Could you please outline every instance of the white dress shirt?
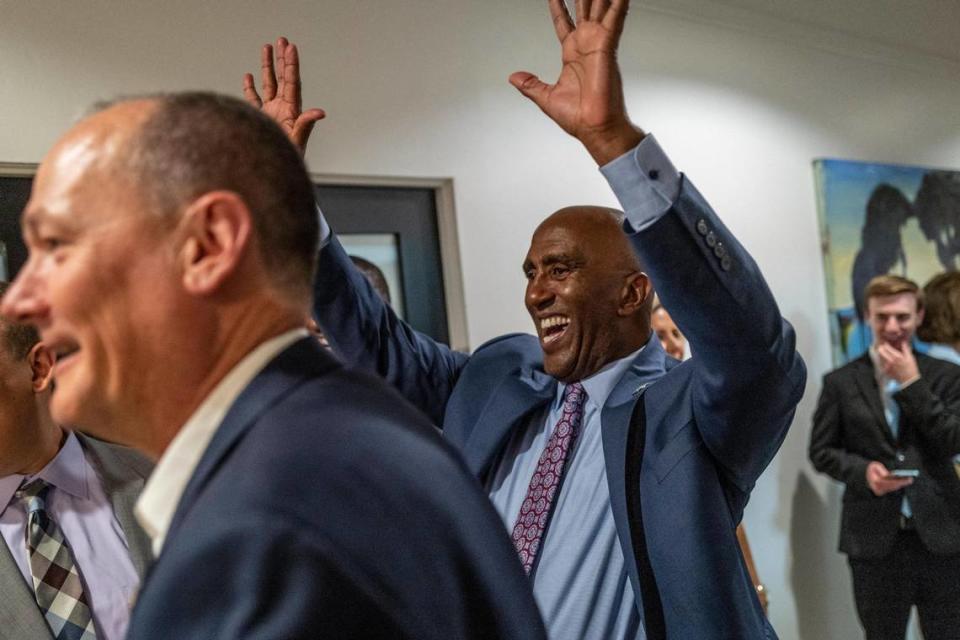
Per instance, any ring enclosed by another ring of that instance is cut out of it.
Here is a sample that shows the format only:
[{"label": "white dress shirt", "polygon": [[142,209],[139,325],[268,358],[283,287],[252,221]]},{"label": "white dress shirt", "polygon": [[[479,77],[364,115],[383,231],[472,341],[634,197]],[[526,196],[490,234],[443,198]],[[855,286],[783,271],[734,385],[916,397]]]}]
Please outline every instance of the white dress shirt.
[{"label": "white dress shirt", "polygon": [[135,516],[151,539],[154,556],[159,556],[172,520],[184,491],[202,456],[227,413],[240,394],[263,368],[284,349],[298,340],[309,335],[306,329],[297,328],[263,342],[240,361],[218,384],[179,431],[160,459],[135,507]]}]

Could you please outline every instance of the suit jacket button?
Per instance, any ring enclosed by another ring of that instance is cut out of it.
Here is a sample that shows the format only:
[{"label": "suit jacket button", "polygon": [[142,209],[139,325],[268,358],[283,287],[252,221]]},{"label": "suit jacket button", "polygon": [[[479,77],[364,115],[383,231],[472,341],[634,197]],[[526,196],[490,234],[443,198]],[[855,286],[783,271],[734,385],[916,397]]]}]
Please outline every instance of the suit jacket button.
[{"label": "suit jacket button", "polygon": [[714,253],[716,257],[721,259],[727,255],[727,251],[721,242],[718,242],[714,248]]},{"label": "suit jacket button", "polygon": [[708,247],[714,248],[717,243],[717,240],[715,235],[711,230],[705,237],[705,241]]},{"label": "suit jacket button", "polygon": [[706,221],[703,219],[701,219],[697,222],[696,227],[697,231],[700,235],[705,236],[709,230]]},{"label": "suit jacket button", "polygon": [[721,259],[720,264],[722,271],[729,271],[732,265],[732,262],[728,254]]}]

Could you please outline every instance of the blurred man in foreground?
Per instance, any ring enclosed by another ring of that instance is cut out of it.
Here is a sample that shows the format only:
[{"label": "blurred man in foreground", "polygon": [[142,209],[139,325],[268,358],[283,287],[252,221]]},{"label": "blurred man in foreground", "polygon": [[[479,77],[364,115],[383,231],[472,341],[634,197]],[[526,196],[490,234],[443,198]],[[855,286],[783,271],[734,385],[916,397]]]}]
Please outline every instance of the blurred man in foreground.
[{"label": "blurred man in foreground", "polygon": [[239,101],[211,94],[187,93],[128,99],[106,106],[71,129],[41,163],[22,222],[30,257],[2,302],[4,316],[36,324],[58,359],[52,409],[55,419],[140,448],[160,460],[137,505],[137,516],[151,536],[158,559],[139,595],[129,637],[198,640],[249,638],[544,638],[543,629],[523,573],[494,512],[459,459],[437,438],[427,421],[375,377],[345,371],[302,327],[310,305],[318,232],[313,190],[298,152],[272,120]]}]

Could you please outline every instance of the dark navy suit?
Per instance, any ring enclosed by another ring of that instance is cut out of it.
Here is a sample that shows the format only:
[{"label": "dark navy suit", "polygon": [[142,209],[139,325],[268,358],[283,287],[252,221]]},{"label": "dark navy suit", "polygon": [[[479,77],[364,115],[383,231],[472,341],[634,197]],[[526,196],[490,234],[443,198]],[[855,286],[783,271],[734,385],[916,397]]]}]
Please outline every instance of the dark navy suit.
[{"label": "dark navy suit", "polygon": [[[639,387],[640,372],[632,368],[613,390],[602,412],[602,440],[613,515],[649,639],[689,640],[775,638],[763,614],[737,545],[735,530],[755,481],[780,447],[805,386],[806,372],[794,345],[794,331],[782,317],[755,263],[688,182],[683,182],[677,202],[653,224],[629,237],[670,312],[691,342],[694,358],[670,369],[655,337],[646,346],[661,352],[664,374],[654,384]],[[322,251],[315,294],[316,316],[332,345],[350,365],[376,371],[443,428],[446,438],[462,452],[471,470],[483,480],[514,431],[527,427],[531,415],[555,397],[557,381],[543,372],[541,347],[533,336],[511,335],[484,344],[471,356],[450,351],[400,322],[353,268],[335,237]]]},{"label": "dark navy suit", "polygon": [[524,573],[497,515],[457,455],[445,445],[428,422],[381,381],[364,373],[348,372],[311,339],[303,339],[282,352],[243,391],[219,427],[183,494],[163,549],[139,596],[130,627],[130,639],[225,640],[343,638],[410,638],[444,640],[455,638],[546,638]]}]

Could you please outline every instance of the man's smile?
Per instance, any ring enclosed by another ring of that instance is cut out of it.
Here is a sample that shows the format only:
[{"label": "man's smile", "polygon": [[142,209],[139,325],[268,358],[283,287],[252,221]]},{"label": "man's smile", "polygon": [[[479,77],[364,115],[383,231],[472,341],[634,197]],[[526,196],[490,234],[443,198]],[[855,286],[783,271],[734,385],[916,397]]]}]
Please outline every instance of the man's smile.
[{"label": "man's smile", "polygon": [[539,319],[539,330],[541,338],[541,343],[544,347],[556,343],[565,334],[571,319],[567,316],[558,314],[545,317]]}]

